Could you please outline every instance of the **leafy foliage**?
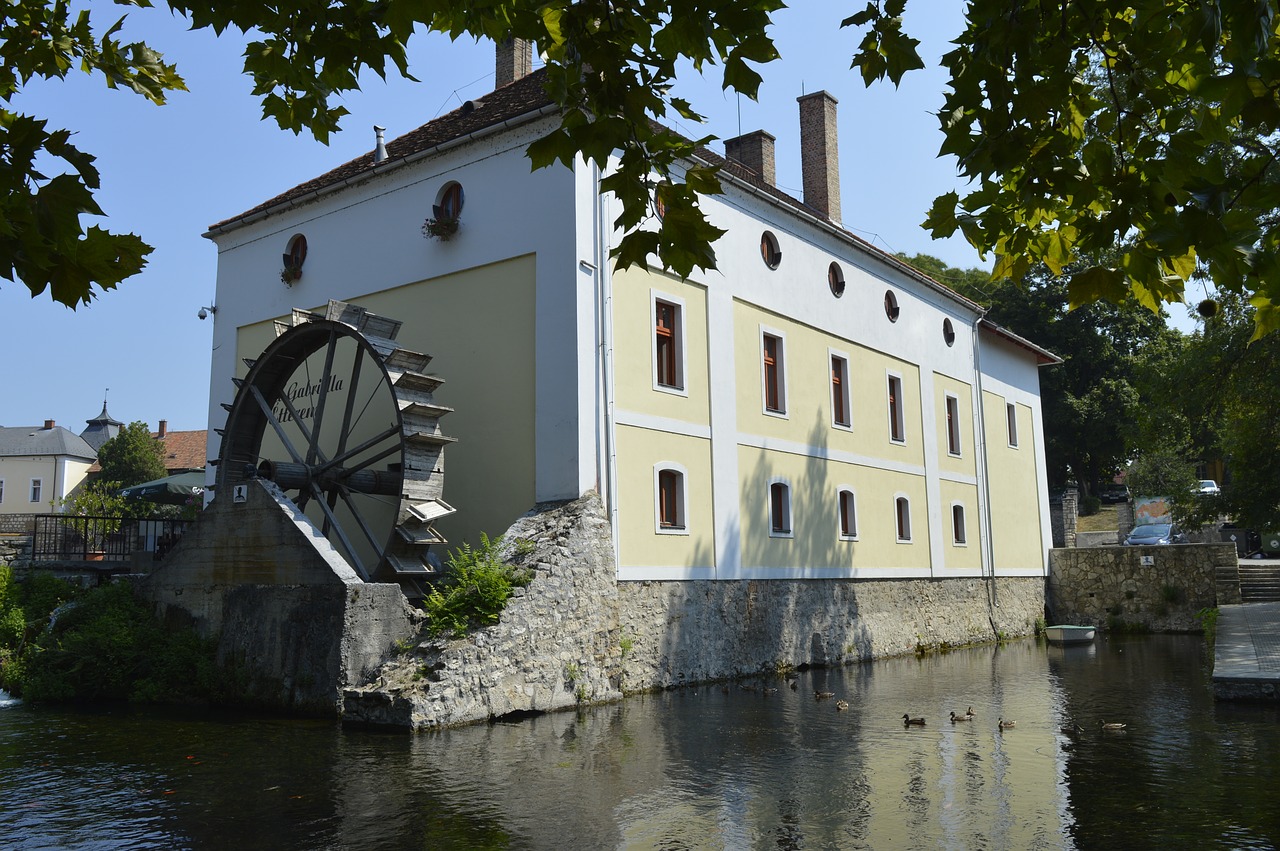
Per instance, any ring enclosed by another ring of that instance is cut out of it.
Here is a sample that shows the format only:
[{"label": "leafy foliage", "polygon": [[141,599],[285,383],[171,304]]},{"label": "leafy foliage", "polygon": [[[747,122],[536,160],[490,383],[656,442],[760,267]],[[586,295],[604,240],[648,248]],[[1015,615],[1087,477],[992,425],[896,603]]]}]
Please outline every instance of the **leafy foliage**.
[{"label": "leafy foliage", "polygon": [[25,658],[28,642],[42,630],[54,609],[77,596],[78,588],[45,572],[35,572],[21,584],[15,581],[13,572],[9,566],[0,564],[0,687],[14,693],[20,693],[26,673]]},{"label": "leafy foliage", "polygon": [[515,587],[523,587],[532,579],[531,573],[504,563],[498,555],[501,538],[490,539],[482,532],[480,546],[474,549],[466,542],[450,557],[444,578],[423,602],[422,606],[428,617],[428,632],[434,636],[463,637],[469,629],[496,624]]},{"label": "leafy foliage", "polygon": [[98,453],[98,460],[102,468],[101,479],[118,483],[118,487],[127,487],[163,477],[166,473],[162,443],[153,437],[147,424],[138,420],[121,429],[115,437],[103,444]]},{"label": "leafy foliage", "polygon": [[[973,0],[966,9],[967,28],[941,63],[951,75],[950,89],[939,117],[943,133],[942,154],[954,155],[974,188],[963,197],[954,192],[938,197],[925,223],[937,237],[960,231],[980,252],[995,254],[994,276],[1022,280],[1038,263],[1061,275],[1079,258],[1095,259],[1070,271],[1069,300],[1074,307],[1100,298],[1118,302],[1131,298],[1154,311],[1162,302],[1181,301],[1185,285],[1197,271],[1206,274],[1222,291],[1253,298],[1257,335],[1280,327],[1280,185],[1275,168],[1280,137],[1280,41],[1276,29],[1276,3],[1253,0],[1221,0],[1217,3],[1114,0],[1074,3],[1056,0],[1011,4],[997,0]],[[845,23],[869,28],[853,62],[867,80],[898,79],[906,69],[921,64],[913,42],[899,31],[903,0],[873,3]]]}]

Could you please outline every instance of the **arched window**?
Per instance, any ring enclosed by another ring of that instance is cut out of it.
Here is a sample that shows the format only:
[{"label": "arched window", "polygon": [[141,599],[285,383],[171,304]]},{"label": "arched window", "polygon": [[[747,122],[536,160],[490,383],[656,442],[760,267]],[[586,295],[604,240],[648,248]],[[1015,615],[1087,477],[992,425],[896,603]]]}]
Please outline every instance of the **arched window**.
[{"label": "arched window", "polygon": [[769,488],[770,510],[770,536],[792,536],[792,524],[789,486],[784,482],[774,481]]},{"label": "arched window", "polygon": [[782,258],[782,254],[775,236],[772,232],[766,230],[762,233],[760,243],[760,248],[762,259],[769,269],[777,269],[780,264]]},{"label": "arched window", "polygon": [[957,545],[963,545],[967,544],[967,537],[964,506],[958,503],[954,503],[951,508],[953,532],[953,542]]},{"label": "arched window", "polygon": [[907,542],[911,541],[911,524],[909,500],[904,496],[895,497],[895,512],[897,532],[897,540],[900,542]]},{"label": "arched window", "polygon": [[852,490],[846,487],[841,487],[838,491],[838,518],[839,538],[846,540],[852,540],[857,538],[857,525],[855,496]]},{"label": "arched window", "polygon": [[665,534],[687,534],[686,497],[686,479],[684,470],[677,465],[661,461],[655,468],[655,503],[656,531]]}]

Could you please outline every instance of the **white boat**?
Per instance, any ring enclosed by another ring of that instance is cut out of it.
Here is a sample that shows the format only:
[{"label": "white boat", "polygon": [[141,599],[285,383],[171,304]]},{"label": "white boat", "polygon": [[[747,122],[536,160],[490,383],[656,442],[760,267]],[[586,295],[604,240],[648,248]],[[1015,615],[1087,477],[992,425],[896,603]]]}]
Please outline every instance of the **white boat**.
[{"label": "white boat", "polygon": [[1053,625],[1045,627],[1045,634],[1048,641],[1057,644],[1080,644],[1093,642],[1096,631],[1095,626],[1071,625]]}]

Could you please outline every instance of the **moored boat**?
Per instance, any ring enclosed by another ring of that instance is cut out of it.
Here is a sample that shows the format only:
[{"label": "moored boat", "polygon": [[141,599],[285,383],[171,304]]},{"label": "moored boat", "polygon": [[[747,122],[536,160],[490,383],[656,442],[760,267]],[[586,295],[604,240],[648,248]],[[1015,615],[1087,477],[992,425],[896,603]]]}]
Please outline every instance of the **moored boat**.
[{"label": "moored boat", "polygon": [[1045,636],[1049,642],[1057,644],[1079,644],[1092,642],[1095,637],[1096,627],[1086,625],[1052,625],[1045,627]]}]

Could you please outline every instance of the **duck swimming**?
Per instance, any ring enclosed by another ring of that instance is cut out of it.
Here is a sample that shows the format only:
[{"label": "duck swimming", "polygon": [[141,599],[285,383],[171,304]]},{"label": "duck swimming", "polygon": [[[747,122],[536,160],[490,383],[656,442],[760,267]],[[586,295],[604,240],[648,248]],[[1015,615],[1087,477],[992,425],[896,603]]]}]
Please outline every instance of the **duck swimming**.
[{"label": "duck swimming", "polygon": [[963,715],[957,715],[954,711],[950,713],[951,723],[966,722],[971,720],[972,716],[967,714]]},{"label": "duck swimming", "polygon": [[836,701],[835,706],[838,711],[843,711],[848,709],[849,705],[847,701],[842,699]]},{"label": "duck swimming", "polygon": [[1103,730],[1122,730],[1126,728],[1127,724],[1118,722],[1106,722],[1105,720],[1100,723]]},{"label": "duck swimming", "polygon": [[912,718],[908,713],[903,715],[904,726],[925,726],[926,723],[923,717]]},{"label": "duck swimming", "polygon": [[997,720],[999,729],[1006,729],[1015,727],[1017,722],[1012,720],[1007,721],[1001,718]]}]

